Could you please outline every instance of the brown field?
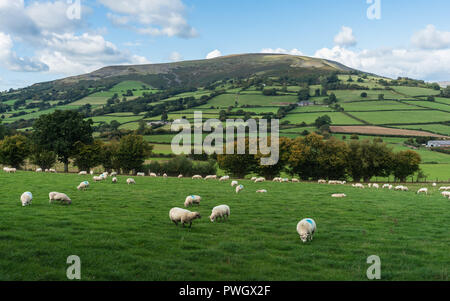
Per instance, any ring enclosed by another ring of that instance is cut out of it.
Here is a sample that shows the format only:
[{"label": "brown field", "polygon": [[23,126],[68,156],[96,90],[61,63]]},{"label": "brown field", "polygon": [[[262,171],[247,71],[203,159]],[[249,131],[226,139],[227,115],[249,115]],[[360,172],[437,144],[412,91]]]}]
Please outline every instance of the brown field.
[{"label": "brown field", "polygon": [[399,136],[405,136],[426,137],[448,138],[450,137],[435,134],[423,131],[412,130],[398,129],[387,128],[375,126],[331,126],[330,128],[331,132],[336,133],[347,133],[352,134],[354,133],[359,134],[376,135]]}]

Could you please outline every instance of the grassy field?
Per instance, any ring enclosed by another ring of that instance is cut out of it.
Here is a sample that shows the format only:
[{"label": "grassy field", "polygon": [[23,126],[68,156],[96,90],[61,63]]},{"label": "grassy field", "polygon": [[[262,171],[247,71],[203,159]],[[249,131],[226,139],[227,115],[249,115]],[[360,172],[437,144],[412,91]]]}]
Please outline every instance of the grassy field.
[{"label": "grassy field", "polygon": [[[378,255],[382,260],[382,280],[448,280],[448,268],[450,263],[448,225],[450,217],[450,202],[434,190],[431,196],[418,196],[413,192],[375,191],[315,184],[245,183],[245,191],[237,196],[228,183],[170,179],[136,178],[137,186],[126,186],[124,177],[120,177],[117,186],[107,182],[95,184],[86,192],[77,191],[75,186],[85,178],[75,175],[57,175],[26,173],[11,175],[1,173],[0,204],[1,231],[0,236],[0,280],[66,280],[67,256],[78,255],[82,262],[82,280],[90,281],[109,280],[311,280],[366,280],[367,256]],[[201,213],[204,218],[194,222],[192,229],[177,227],[169,220],[168,213],[172,207],[182,207],[185,196],[195,193],[203,197],[202,205],[193,209]],[[302,244],[296,232],[297,222],[306,217],[314,218],[319,226],[314,241],[308,244]],[[212,207],[226,203],[232,208],[229,222],[212,224],[208,218]],[[73,206],[49,205],[48,193],[55,190],[67,193],[73,200]],[[22,209],[19,199],[24,190],[30,190],[34,196],[33,205]],[[330,194],[337,192],[347,193],[348,199],[331,199]],[[257,195],[255,191],[262,188],[268,189],[268,195]]]},{"label": "grassy field", "polygon": [[350,113],[358,118],[366,121],[373,124],[409,124],[413,122],[416,123],[422,123],[437,122],[450,121],[450,114],[445,112],[427,110],[423,111],[416,110],[412,111],[398,111],[376,112],[364,112]]},{"label": "grassy field", "polygon": [[324,115],[328,115],[331,119],[333,124],[337,125],[341,124],[346,125],[352,125],[363,124],[357,120],[353,119],[342,113],[338,112],[325,112],[321,113],[314,113],[294,114],[290,114],[281,121],[289,121],[293,124],[300,124],[304,122],[308,124],[314,124],[315,120],[319,117]]}]

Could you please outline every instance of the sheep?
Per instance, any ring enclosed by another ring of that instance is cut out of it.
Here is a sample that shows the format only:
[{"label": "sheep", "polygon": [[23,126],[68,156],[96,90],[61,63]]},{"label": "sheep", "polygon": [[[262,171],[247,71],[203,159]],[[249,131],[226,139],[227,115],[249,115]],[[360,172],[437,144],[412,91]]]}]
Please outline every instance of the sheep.
[{"label": "sheep", "polygon": [[112,172],[111,175],[111,177],[115,177],[119,174],[116,172]]},{"label": "sheep", "polygon": [[229,218],[230,214],[230,207],[227,205],[221,205],[213,208],[212,213],[210,217],[211,222],[215,223],[216,219],[221,218],[222,221]]},{"label": "sheep", "polygon": [[440,187],[440,189],[438,190],[442,191],[446,191],[450,190],[450,187]]},{"label": "sheep", "polygon": [[232,181],[231,183],[231,187],[235,187],[235,186],[239,185],[238,181]]},{"label": "sheep", "polygon": [[432,185],[433,187],[437,187],[437,183],[433,183]]},{"label": "sheep", "polygon": [[325,184],[328,182],[326,180],[320,179],[319,181],[318,179],[318,184]]},{"label": "sheep", "polygon": [[369,188],[372,188],[372,184],[370,182],[368,185]]},{"label": "sheep", "polygon": [[54,169],[49,169],[49,172],[52,173],[56,173],[58,172]]},{"label": "sheep", "polygon": [[219,181],[223,182],[221,181],[227,181],[231,178],[228,176],[224,176],[220,178]]},{"label": "sheep", "polygon": [[87,175],[87,172],[85,171],[80,171],[78,175]]},{"label": "sheep", "polygon": [[298,223],[297,227],[297,231],[300,236],[301,240],[305,243],[313,240],[313,237],[317,229],[316,224],[316,223],[313,219],[307,218],[308,219],[304,219]]},{"label": "sheep", "polygon": [[289,179],[287,178],[283,178],[282,181],[284,183],[288,183],[289,181]]},{"label": "sheep", "polygon": [[213,180],[217,179],[217,176],[215,175],[209,175],[203,180]]},{"label": "sheep", "polygon": [[107,176],[108,177],[107,173],[104,173],[99,176],[102,180],[106,180]]},{"label": "sheep", "polygon": [[37,168],[36,171],[36,173],[42,173],[43,172],[42,168]]},{"label": "sheep", "polygon": [[135,180],[132,178],[128,178],[126,182],[127,182],[128,185],[135,184],[136,184]]},{"label": "sheep", "polygon": [[293,178],[292,181],[292,183],[300,183],[299,179]]},{"label": "sheep", "polygon": [[253,182],[258,178],[256,177],[252,177],[251,180]]},{"label": "sheep", "polygon": [[449,191],[445,191],[441,193],[442,195],[443,196],[447,198],[450,198],[450,192]]},{"label": "sheep", "polygon": [[418,190],[417,194],[424,193],[427,195],[428,195],[428,189],[426,188],[422,188]]},{"label": "sheep", "polygon": [[150,177],[156,178],[157,176],[157,174],[155,173],[150,173]]},{"label": "sheep", "polygon": [[77,188],[79,190],[87,190],[87,189],[90,185],[88,181],[85,181],[81,183],[80,184]]},{"label": "sheep", "polygon": [[259,177],[261,178],[258,178],[253,182],[257,183],[261,183],[266,181],[267,180],[263,177]]},{"label": "sheep", "polygon": [[168,178],[168,176],[165,172],[163,175],[163,178]]},{"label": "sheep", "polygon": [[26,192],[21,195],[21,202],[23,207],[30,205],[31,205],[33,197],[32,193],[30,192]]},{"label": "sheep", "polygon": [[91,171],[90,174],[92,177],[94,175],[94,171]]},{"label": "sheep", "polygon": [[182,223],[184,229],[185,225],[185,224],[189,224],[189,228],[193,227],[192,226],[192,222],[197,219],[200,219],[201,217],[200,213],[196,212],[191,212],[191,211],[179,208],[172,208],[169,213],[170,220],[171,220],[177,227],[179,223]]},{"label": "sheep", "polygon": [[93,179],[94,182],[99,182],[104,180],[105,179],[101,176],[96,177],[98,176],[94,176]]},{"label": "sheep", "polygon": [[244,189],[244,186],[242,185],[238,185],[236,188],[236,194],[237,194]]},{"label": "sheep", "polygon": [[194,180],[201,179],[203,179],[203,177],[199,175],[195,175],[191,178]]},{"label": "sheep", "polygon": [[138,172],[137,175],[139,177],[145,177],[145,173],[143,172]]},{"label": "sheep", "polygon": [[409,189],[405,186],[400,185],[395,187],[395,191],[409,191]]},{"label": "sheep", "polygon": [[389,188],[390,185],[389,184],[385,184],[381,187],[384,189]]},{"label": "sheep", "polygon": [[379,189],[380,188],[379,184],[376,184],[376,183],[372,185],[372,188]]},{"label": "sheep", "polygon": [[256,191],[256,193],[267,193],[267,190],[263,189]]},{"label": "sheep", "polygon": [[273,182],[277,182],[281,183],[282,182],[282,178],[278,177],[277,177],[273,179]]},{"label": "sheep", "polygon": [[178,177],[178,179],[182,179],[183,177],[183,175],[181,173]]},{"label": "sheep", "polygon": [[45,169],[45,173],[48,173],[49,171],[49,169]]},{"label": "sheep", "polygon": [[72,203],[71,199],[65,194],[63,193],[56,192],[52,192],[49,194],[50,204],[54,202],[52,201],[59,201],[66,205],[71,205]]},{"label": "sheep", "polygon": [[347,197],[346,194],[333,194],[332,197],[335,198],[343,198]]},{"label": "sheep", "polygon": [[195,204],[200,205],[200,203],[202,199],[200,196],[194,195],[193,195],[186,197],[186,199],[184,205],[186,207],[188,207]]},{"label": "sheep", "polygon": [[363,188],[365,188],[363,184],[359,183],[351,185],[355,188],[365,189]]},{"label": "sheep", "polygon": [[5,167],[4,170],[6,173],[16,173],[17,169],[15,168],[11,168]]},{"label": "sheep", "polygon": [[118,181],[117,177],[113,177],[112,179],[112,183],[118,183]]}]

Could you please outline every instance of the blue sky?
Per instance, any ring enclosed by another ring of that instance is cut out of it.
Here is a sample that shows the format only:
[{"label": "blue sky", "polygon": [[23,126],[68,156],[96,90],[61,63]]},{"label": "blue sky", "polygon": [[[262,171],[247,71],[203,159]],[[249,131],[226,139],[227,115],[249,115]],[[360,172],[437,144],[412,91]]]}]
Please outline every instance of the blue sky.
[{"label": "blue sky", "polygon": [[[226,0],[72,0],[72,5],[66,0],[41,1],[29,0],[0,0],[0,90],[25,86],[35,83],[92,71],[107,65],[153,63],[161,63],[179,60],[203,59],[207,57],[240,53],[276,52],[321,57],[335,60],[355,68],[391,77],[406,76],[433,81],[450,81],[450,2],[445,0],[423,1],[413,0],[373,0],[371,5],[364,0],[335,1],[331,0]],[[368,19],[367,10],[376,1],[381,1],[381,19],[375,20]],[[77,1],[82,3],[80,19],[76,15],[77,9]]]}]

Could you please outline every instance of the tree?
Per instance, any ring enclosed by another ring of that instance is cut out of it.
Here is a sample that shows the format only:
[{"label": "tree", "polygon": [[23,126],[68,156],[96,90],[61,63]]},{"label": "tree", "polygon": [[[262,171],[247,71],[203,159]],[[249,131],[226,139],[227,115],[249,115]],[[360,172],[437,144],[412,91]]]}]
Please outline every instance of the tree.
[{"label": "tree", "polygon": [[309,100],[310,96],[310,91],[309,87],[305,88],[302,88],[298,93],[298,100],[300,101],[304,101]]},{"label": "tree", "polygon": [[378,96],[378,100],[382,101],[383,99],[384,101],[384,94],[379,94]]},{"label": "tree", "polygon": [[393,159],[392,166],[393,173],[396,179],[400,180],[401,182],[405,182],[408,176],[414,175],[420,168],[421,158],[419,154],[415,152],[410,150],[401,151],[393,155]]},{"label": "tree", "polygon": [[32,153],[30,157],[30,162],[35,165],[39,166],[40,168],[44,170],[49,169],[53,167],[57,161],[57,155],[55,152],[46,150],[43,149],[38,146],[34,145],[32,148]]},{"label": "tree", "polygon": [[304,137],[300,137],[294,140],[291,147],[290,151],[289,164],[289,169],[290,173],[294,175],[298,175],[302,180],[309,180],[310,178],[317,179],[320,177],[320,168],[318,160],[319,155],[324,143],[323,141],[323,137],[313,133],[303,138]]},{"label": "tree", "polygon": [[114,140],[109,143],[103,143],[100,151],[99,162],[103,167],[106,171],[110,172],[110,171],[114,170],[120,173],[121,166],[119,160],[117,156],[119,147],[119,142],[116,140]]},{"label": "tree", "polygon": [[5,138],[4,140],[0,141],[0,163],[11,166],[15,168],[19,169],[23,164],[25,160],[30,154],[30,145],[28,140],[25,136],[21,135],[17,135],[11,136]]},{"label": "tree", "polygon": [[121,139],[119,145],[117,152],[117,158],[121,168],[125,173],[129,173],[131,171],[136,171],[141,169],[145,161],[151,154],[153,147],[148,142],[144,140],[142,136],[134,134],[126,136]]},{"label": "tree", "polygon": [[99,140],[95,140],[92,144],[85,144],[81,142],[77,142],[74,146],[76,150],[76,154],[74,156],[74,165],[78,167],[80,171],[89,171],[93,168],[97,166],[101,163],[100,156],[101,158],[101,152],[103,143]]},{"label": "tree", "polygon": [[32,138],[35,144],[45,150],[52,151],[56,153],[60,162],[64,163],[64,171],[68,173],[69,160],[76,152],[74,145],[78,142],[86,144],[91,144],[93,141],[93,137],[92,120],[85,121],[80,113],[73,111],[62,111],[58,110],[51,114],[40,116],[33,126],[34,130]]},{"label": "tree", "polygon": [[362,92],[361,95],[362,98],[367,98],[368,97],[368,93],[366,92]]},{"label": "tree", "polygon": [[[258,175],[270,180],[275,177],[280,176],[281,173],[285,168],[287,166],[290,154],[290,148],[292,144],[292,140],[288,138],[282,137],[279,140],[279,158],[278,162],[274,165],[265,165],[257,164],[255,170]],[[259,151],[255,158],[259,163],[262,158],[266,158],[271,156],[269,155],[262,155]],[[271,140],[272,139],[268,138],[269,146],[271,146]]]},{"label": "tree", "polygon": [[258,164],[258,162],[254,155],[249,154],[249,140],[247,137],[245,144],[245,154],[237,154],[237,142],[234,143],[234,154],[225,154],[217,156],[217,160],[220,168],[231,174],[232,176],[243,179],[247,175],[255,171]]},{"label": "tree", "polygon": [[316,128],[320,129],[322,126],[327,125],[331,125],[332,121],[330,117],[327,115],[323,115],[325,116],[321,116],[316,119],[315,124]]},{"label": "tree", "polygon": [[320,177],[325,178],[337,180],[340,179],[345,179],[347,174],[347,166],[349,150],[348,144],[342,141],[337,140],[337,139],[333,137],[330,139],[325,141],[318,157],[318,164],[320,167]]}]

